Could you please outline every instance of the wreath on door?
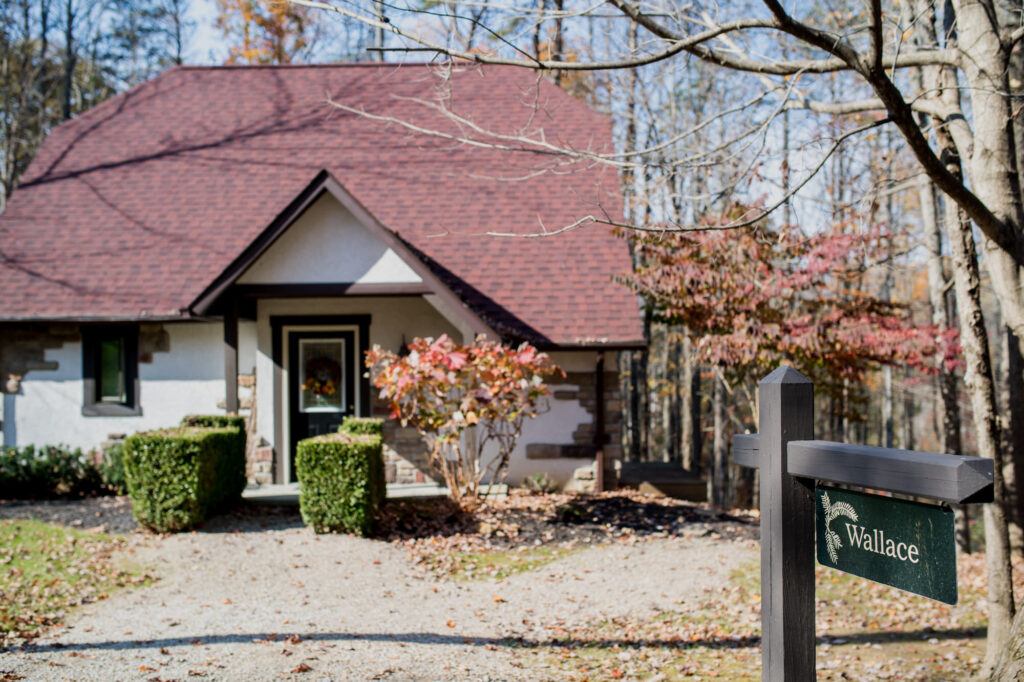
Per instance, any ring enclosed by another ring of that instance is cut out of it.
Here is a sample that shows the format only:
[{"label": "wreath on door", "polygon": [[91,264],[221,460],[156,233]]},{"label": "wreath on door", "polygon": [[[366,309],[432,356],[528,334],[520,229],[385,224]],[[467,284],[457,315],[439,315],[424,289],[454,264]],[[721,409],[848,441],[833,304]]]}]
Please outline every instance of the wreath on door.
[{"label": "wreath on door", "polygon": [[305,365],[305,380],[302,386],[302,391],[308,391],[319,397],[333,396],[338,390],[340,384],[341,370],[339,363],[323,356],[311,358]]}]

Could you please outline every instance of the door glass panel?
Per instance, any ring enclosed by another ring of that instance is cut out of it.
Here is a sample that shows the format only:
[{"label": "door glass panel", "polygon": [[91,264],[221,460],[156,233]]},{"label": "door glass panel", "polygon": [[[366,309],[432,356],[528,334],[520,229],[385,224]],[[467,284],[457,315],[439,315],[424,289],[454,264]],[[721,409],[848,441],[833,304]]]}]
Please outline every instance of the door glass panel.
[{"label": "door glass panel", "polygon": [[301,412],[326,412],[341,411],[345,402],[345,388],[343,372],[344,346],[344,339],[300,339],[299,344],[299,364],[300,400],[299,408]]},{"label": "door glass panel", "polygon": [[119,338],[100,341],[99,357],[100,365],[99,399],[103,402],[124,402],[123,341]]}]

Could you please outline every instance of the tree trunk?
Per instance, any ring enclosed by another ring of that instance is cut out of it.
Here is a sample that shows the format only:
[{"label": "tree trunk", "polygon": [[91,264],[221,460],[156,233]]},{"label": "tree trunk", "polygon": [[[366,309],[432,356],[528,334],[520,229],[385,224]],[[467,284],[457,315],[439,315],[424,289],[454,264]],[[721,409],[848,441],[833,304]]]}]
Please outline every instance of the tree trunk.
[{"label": "tree trunk", "polygon": [[904,370],[903,375],[904,385],[902,405],[903,409],[901,444],[902,449],[912,450],[916,449],[916,441],[914,425],[914,419],[916,415],[917,407],[914,401],[914,395],[912,391],[906,389],[909,370]]},{"label": "tree trunk", "polygon": [[[985,5],[961,0],[949,0],[943,14],[950,27],[944,31],[947,47],[961,46],[971,57],[965,60],[964,71],[970,84],[976,134],[973,141],[959,139],[956,121],[947,120],[935,128],[940,155],[949,172],[961,179],[962,171],[959,150],[970,154],[971,185],[990,210],[1012,230],[1020,230],[1022,210],[1010,102],[1004,95],[1008,88],[1006,48],[1001,44]],[[993,459],[995,503],[984,505],[989,620],[984,672],[992,671],[1008,640],[1015,610],[1012,582],[1008,530],[1003,504],[1005,498],[992,366],[980,300],[980,278],[976,251],[969,218],[948,198],[944,203],[944,223],[949,236],[961,340],[966,360],[965,382],[972,407],[980,457]],[[987,249],[986,259],[999,299],[1019,298],[1020,271],[1014,261],[1024,263],[1024,259],[993,246]],[[944,101],[959,109],[960,91],[955,72],[946,68],[932,70],[928,85]],[[919,23],[928,45],[937,45],[933,12]],[[1016,300],[1014,314],[1024,327],[1024,301]]]},{"label": "tree trunk", "polygon": [[1005,94],[1011,91],[1009,83],[1009,47],[1001,42],[994,16],[990,16],[988,3],[978,3],[971,0],[953,0],[958,35],[956,44],[966,57],[962,60],[963,70],[969,84],[974,127],[973,148],[969,150],[957,142],[962,153],[970,153],[969,164],[970,184],[977,196],[1016,238],[1016,247],[1012,251],[1001,248],[987,238],[983,240],[986,264],[993,287],[1001,304],[1006,323],[1020,336],[1024,336],[1024,251],[1019,237],[1024,229],[1024,218],[1013,128],[1015,103]]},{"label": "tree trunk", "polygon": [[712,467],[709,467],[709,474],[707,478],[708,492],[708,499],[715,507],[722,507],[725,503],[727,484],[727,474],[728,444],[726,434],[726,393],[723,380],[716,376],[713,380],[714,384],[713,393],[713,422],[714,436],[712,458]]},{"label": "tree trunk", "polygon": [[692,355],[692,344],[690,332],[684,329],[682,336],[679,342],[680,350],[681,376],[678,389],[680,396],[680,452],[681,468],[687,471],[695,471],[696,465],[699,461],[699,451],[695,446],[699,423],[694,420],[694,402],[697,397],[693,391],[695,364]]},{"label": "tree trunk", "polygon": [[76,62],[76,56],[74,42],[74,23],[75,19],[74,0],[66,0],[65,29],[65,53],[63,99],[63,116],[64,120],[70,119],[72,114],[73,80]]},{"label": "tree trunk", "polygon": [[990,680],[1002,682],[1013,682],[1024,679],[1024,610],[1018,612],[1013,622],[1012,632],[998,661],[990,676]]},{"label": "tree trunk", "polygon": [[893,370],[891,366],[885,366],[883,369],[883,390],[880,431],[880,440],[883,448],[895,448],[894,439],[895,432],[894,426],[893,375]]},{"label": "tree trunk", "polygon": [[[1007,406],[1005,414],[1008,422],[1005,433],[1008,446],[1008,454],[1011,461],[1015,484],[1009,512],[1018,527],[1024,529],[1024,459],[1024,363],[1018,339],[1007,326],[1004,330],[1004,338],[1006,357],[1006,382]],[[1017,546],[1013,549],[1019,554],[1022,550],[1022,546]]]},{"label": "tree trunk", "polygon": [[986,560],[988,572],[988,635],[984,670],[992,670],[1009,637],[1014,614],[1008,529],[1002,502],[1005,498],[993,375],[991,361],[980,298],[980,275],[970,223],[953,202],[946,200],[945,221],[949,234],[962,343],[966,360],[965,382],[971,402],[980,456],[994,460],[994,503],[983,505],[986,537]]},{"label": "tree trunk", "polygon": [[[940,331],[949,328],[952,315],[949,298],[946,294],[946,274],[942,259],[942,235],[935,208],[937,199],[934,185],[925,178],[919,184],[919,197],[922,210],[922,219],[925,235],[925,243],[928,253],[928,272],[929,300],[932,322]],[[961,424],[956,375],[946,364],[943,354],[936,357],[938,398],[940,406],[939,435],[943,451],[952,454],[962,454]],[[968,517],[963,506],[955,507],[958,549],[968,554],[972,551]]]}]

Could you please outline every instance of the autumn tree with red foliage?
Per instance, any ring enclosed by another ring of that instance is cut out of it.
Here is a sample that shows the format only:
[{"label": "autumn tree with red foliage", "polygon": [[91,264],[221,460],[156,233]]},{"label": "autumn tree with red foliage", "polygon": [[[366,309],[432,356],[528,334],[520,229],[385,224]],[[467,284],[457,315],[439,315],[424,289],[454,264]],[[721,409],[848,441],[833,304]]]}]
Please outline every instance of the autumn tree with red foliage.
[{"label": "autumn tree with red foliage", "polygon": [[[444,480],[454,501],[465,509],[478,505],[481,482],[486,478],[490,485],[503,483],[507,474],[509,461],[526,419],[533,418],[547,410],[545,377],[565,374],[548,357],[529,344],[523,344],[515,349],[479,338],[471,345],[459,345],[444,334],[438,339],[414,339],[408,346],[408,355],[400,356],[376,346],[366,354],[366,365],[371,371],[372,380],[391,408],[391,416],[417,428],[427,445],[429,465]],[[471,435],[465,432],[475,426]]]},{"label": "autumn tree with red foliage", "polygon": [[[698,359],[735,378],[760,377],[784,362],[799,368],[823,388],[862,381],[872,365],[901,362],[932,372],[936,353],[945,353],[949,362],[956,362],[956,331],[915,325],[905,307],[868,294],[854,286],[865,264],[877,260],[883,235],[879,230],[858,234],[836,232],[807,235],[792,227],[776,231],[760,226],[729,230],[714,230],[715,221],[708,221],[709,231],[631,233],[641,266],[620,280],[644,298],[656,316],[672,324],[684,325],[690,332]],[[726,224],[731,216],[723,216],[718,224]]]}]

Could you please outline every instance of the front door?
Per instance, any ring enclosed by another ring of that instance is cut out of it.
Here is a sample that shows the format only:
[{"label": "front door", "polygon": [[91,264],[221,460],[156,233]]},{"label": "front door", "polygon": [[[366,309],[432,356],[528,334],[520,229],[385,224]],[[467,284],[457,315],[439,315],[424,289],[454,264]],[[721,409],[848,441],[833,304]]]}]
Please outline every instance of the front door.
[{"label": "front door", "polygon": [[353,361],[356,351],[354,331],[294,331],[289,334],[289,401],[291,408],[291,480],[296,480],[294,459],[297,442],[308,437],[336,432],[345,416],[355,414],[356,398],[356,380]]}]

